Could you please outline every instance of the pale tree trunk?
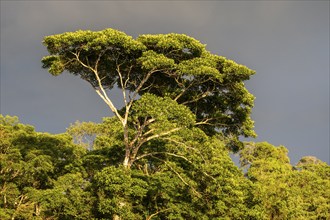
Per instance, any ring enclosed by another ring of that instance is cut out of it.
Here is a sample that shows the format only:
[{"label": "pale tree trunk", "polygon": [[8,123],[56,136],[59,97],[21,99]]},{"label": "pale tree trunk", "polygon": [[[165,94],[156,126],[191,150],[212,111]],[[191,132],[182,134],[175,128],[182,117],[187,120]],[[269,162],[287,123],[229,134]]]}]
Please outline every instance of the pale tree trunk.
[{"label": "pale tree trunk", "polygon": [[116,214],[113,215],[113,220],[122,220],[121,217]]},{"label": "pale tree trunk", "polygon": [[40,216],[40,212],[41,212],[39,203],[36,203],[35,206],[35,214],[36,216]]}]

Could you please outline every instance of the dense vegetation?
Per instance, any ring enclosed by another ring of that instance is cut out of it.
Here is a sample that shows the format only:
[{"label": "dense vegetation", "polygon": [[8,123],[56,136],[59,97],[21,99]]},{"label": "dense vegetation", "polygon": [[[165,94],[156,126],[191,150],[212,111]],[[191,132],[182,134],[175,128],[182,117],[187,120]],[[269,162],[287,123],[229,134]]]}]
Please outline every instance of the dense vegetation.
[{"label": "dense vegetation", "polygon": [[[245,87],[243,82],[255,73],[246,67],[220,56],[212,54],[199,41],[182,34],[141,35],[135,39],[117,30],[107,29],[99,32],[85,31],[71,32],[45,37],[44,43],[50,54],[42,59],[43,67],[56,76],[64,72],[76,75],[88,82],[113,113],[114,117],[104,118],[102,123],[78,122],[70,126],[64,134],[52,134],[36,132],[32,126],[21,124],[16,117],[0,116],[0,219],[112,219],[116,220],[147,219],[330,219],[330,166],[314,157],[303,157],[295,167],[290,164],[286,148],[282,146],[275,147],[268,143],[245,143],[239,140],[241,136],[256,137],[250,116],[254,98]],[[122,92],[122,106],[115,106],[108,94],[116,89]],[[239,152],[241,168],[235,165],[229,155],[233,152]]]},{"label": "dense vegetation", "polygon": [[132,169],[125,169],[121,163],[124,156],[124,152],[118,125],[110,118],[105,118],[103,123],[99,124],[83,122],[74,124],[63,134],[53,134],[36,132],[32,126],[20,124],[17,118],[0,115],[0,219],[113,219],[114,213],[124,219],[329,219],[330,203],[330,166],[314,157],[303,157],[295,167],[290,164],[286,148],[282,146],[276,147],[266,143],[245,143],[246,147],[241,152],[241,163],[246,169],[245,173],[233,163],[222,140],[216,137],[208,137],[202,133],[194,130],[171,136],[172,142],[165,143],[162,139],[149,144],[163,153],[159,154],[146,153],[149,156],[141,157]]}]

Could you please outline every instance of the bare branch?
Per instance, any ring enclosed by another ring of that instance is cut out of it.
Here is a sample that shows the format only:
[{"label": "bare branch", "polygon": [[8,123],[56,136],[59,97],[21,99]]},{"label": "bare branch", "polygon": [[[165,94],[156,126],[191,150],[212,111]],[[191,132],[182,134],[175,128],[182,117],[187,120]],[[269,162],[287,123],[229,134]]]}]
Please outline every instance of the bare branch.
[{"label": "bare branch", "polygon": [[127,80],[126,78],[124,85],[126,89],[127,86],[128,81],[129,83],[130,75],[134,65],[131,65],[128,72],[127,73]]},{"label": "bare branch", "polygon": [[153,70],[149,71],[141,81],[140,83],[133,93],[133,94],[129,103],[127,107],[128,111],[130,109],[136,97],[141,90],[144,84],[146,83],[153,73],[160,71],[167,70],[165,69],[151,69]]},{"label": "bare branch", "polygon": [[[145,138],[146,136],[147,135],[154,131],[154,129],[152,129],[142,135],[142,131],[141,129],[141,133],[134,138],[131,146],[141,137],[141,139],[135,146],[131,148],[132,152],[131,153],[131,164],[133,163],[135,159],[139,149],[143,144],[151,140],[156,138],[165,136],[181,129],[183,128],[175,128],[165,132],[161,133],[149,136],[150,137]],[[154,119],[150,119],[146,121],[145,121],[144,125],[149,124],[154,121]]]},{"label": "bare branch", "polygon": [[123,125],[125,124],[123,119],[120,115],[115,107],[111,101],[108,97],[103,95],[97,88],[96,90],[95,90],[98,95],[103,99],[106,104],[110,107],[111,111],[115,113],[115,114],[119,119],[122,123]]},{"label": "bare branch", "polygon": [[208,90],[203,93],[194,98],[194,99],[180,103],[181,104],[186,105],[184,104],[192,103],[196,102],[203,98],[204,98],[209,94],[212,92],[209,90]]},{"label": "bare branch", "polygon": [[150,85],[146,87],[141,89],[140,91],[144,91],[148,90],[151,91],[149,89],[153,87],[154,85],[155,87],[154,83],[154,79],[153,81]]},{"label": "bare branch", "polygon": [[127,107],[127,103],[126,92],[126,85],[125,87],[126,81],[124,84],[122,73],[121,75],[120,66],[123,64],[118,64],[116,60],[116,66],[117,66],[116,70],[118,74],[120,80],[121,88],[123,96],[125,107]]},{"label": "bare branch", "polygon": [[[174,100],[178,100],[185,92],[197,82],[199,83],[197,84],[202,84],[207,82],[209,81],[213,81],[212,78],[209,77],[203,80],[199,79],[195,79],[185,88],[183,90]],[[190,103],[195,102],[205,97],[209,94],[215,91],[215,87],[214,85],[212,89],[209,89],[203,93],[197,96],[195,99],[181,103],[179,104],[186,104]]]},{"label": "bare branch", "polygon": [[81,61],[79,57],[80,53],[80,51],[76,52],[78,53],[72,53],[76,58],[77,61],[84,67],[92,71],[94,74],[98,83],[98,86],[100,90],[96,89],[96,93],[101,97],[119,119],[122,123],[124,127],[126,124],[126,122],[121,116],[118,112],[116,108],[113,104],[112,102],[107,95],[104,88],[103,87],[101,80],[98,74],[97,67],[98,69],[98,64],[101,58],[104,53],[100,53],[97,60],[95,65],[95,69]]},{"label": "bare branch", "polygon": [[153,135],[146,138],[145,141],[146,142],[155,138],[156,138],[160,137],[165,136],[174,132],[178,131],[182,129],[180,126],[179,128],[175,128],[165,132]]},{"label": "bare branch", "polygon": [[212,125],[214,124],[208,122],[215,119],[216,118],[208,118],[204,120],[199,122],[196,122],[195,125]]},{"label": "bare branch", "polygon": [[144,133],[143,136],[146,136],[155,131],[155,129],[150,129],[150,130]]},{"label": "bare branch", "polygon": [[[212,123],[212,122],[209,121],[215,121],[219,119],[223,119],[220,117],[216,117],[214,118],[206,118],[205,120],[201,121],[195,123],[195,125],[205,125],[220,126],[230,126],[230,125],[217,122]],[[232,126],[236,126],[239,124],[235,123],[237,124],[232,124]]]},{"label": "bare branch", "polygon": [[128,111],[132,105],[134,100],[141,89],[145,83],[150,77],[153,73],[159,71],[157,70],[153,70],[149,72],[148,72],[146,76],[142,79],[139,85],[135,90],[133,93],[133,95],[127,107]]}]

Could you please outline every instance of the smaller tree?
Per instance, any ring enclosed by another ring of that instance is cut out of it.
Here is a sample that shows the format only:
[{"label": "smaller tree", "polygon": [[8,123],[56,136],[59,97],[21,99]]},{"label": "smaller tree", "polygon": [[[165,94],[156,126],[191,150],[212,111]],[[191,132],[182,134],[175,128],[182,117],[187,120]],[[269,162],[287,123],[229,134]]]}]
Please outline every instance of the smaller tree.
[{"label": "smaller tree", "polygon": [[17,117],[4,116],[0,115],[0,136],[1,134],[0,144],[0,219],[32,219],[35,215],[37,219],[41,217],[43,208],[40,201],[42,198],[38,197],[40,191],[52,189],[54,182],[61,176],[69,172],[69,167],[74,161],[78,161],[85,152],[84,149],[72,143],[72,139],[68,135],[62,134],[56,135],[52,135],[45,133],[36,132],[32,126],[26,125],[19,123]]},{"label": "smaller tree", "polygon": [[314,157],[303,157],[295,168],[289,163],[289,159],[287,155],[288,150],[282,146],[277,147],[265,142],[261,143],[247,143],[247,147],[241,151],[241,163],[244,167],[248,165],[247,176],[252,182],[252,187],[251,191],[253,196],[251,201],[252,209],[263,219],[328,219],[330,211],[329,201],[330,187],[329,171],[330,166]]},{"label": "smaller tree", "polygon": [[92,122],[82,122],[76,121],[75,123],[70,125],[66,132],[72,136],[74,143],[75,143],[84,147],[89,150],[93,150],[94,140],[96,136],[96,135],[100,133],[99,129],[96,123]]}]

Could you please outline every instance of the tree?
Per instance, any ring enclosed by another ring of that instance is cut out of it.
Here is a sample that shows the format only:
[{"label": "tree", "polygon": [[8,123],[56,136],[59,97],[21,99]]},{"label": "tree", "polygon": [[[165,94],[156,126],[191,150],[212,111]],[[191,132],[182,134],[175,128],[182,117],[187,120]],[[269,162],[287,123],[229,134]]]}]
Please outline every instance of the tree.
[{"label": "tree", "polygon": [[71,135],[75,143],[84,147],[90,150],[92,150],[94,140],[96,136],[99,132],[98,126],[93,122],[82,122],[76,121],[75,123],[70,125],[66,132]]},{"label": "tree", "polygon": [[[283,146],[276,147],[266,142],[259,143],[247,143],[247,146],[240,152],[241,160],[241,166],[248,166],[247,176],[253,183],[251,190],[253,195],[253,210],[258,213],[261,219],[296,219],[291,216],[297,207],[298,200],[294,200],[290,194],[290,188],[287,183],[288,178],[291,176],[292,168],[289,162],[289,158],[287,156],[287,149]],[[295,217],[299,219],[297,215]]]},{"label": "tree", "polygon": [[54,135],[36,132],[32,126],[20,124],[17,117],[5,116],[0,115],[0,197],[0,219],[32,219],[35,215],[37,220],[44,216],[44,204],[41,203],[43,197],[39,192],[50,190],[53,186],[54,182],[61,176],[73,171],[71,164],[77,161],[86,151],[82,147],[75,145],[69,135],[64,134]]},{"label": "tree", "polygon": [[276,147],[266,142],[261,143],[247,143],[247,146],[241,152],[241,162],[242,166],[248,166],[247,176],[252,182],[251,193],[252,191],[251,208],[260,219],[329,219],[330,207],[329,203],[330,199],[330,183],[329,172],[330,166],[314,157],[303,157],[295,168],[289,163],[289,159],[287,155],[288,151],[284,146]]},{"label": "tree", "polygon": [[300,197],[302,213],[303,212],[307,219],[329,219],[330,217],[330,166],[326,163],[313,156],[306,156],[302,157],[295,167],[294,176],[290,178],[291,183],[295,188],[295,193]]},{"label": "tree", "polygon": [[[65,71],[79,76],[90,84],[114,114],[122,129],[125,156],[122,163],[128,169],[138,157],[141,146],[152,140],[169,135],[185,128],[197,126],[210,136],[219,133],[230,139],[229,144],[234,151],[239,149],[243,146],[239,141],[239,135],[254,136],[253,123],[250,116],[254,98],[244,86],[243,81],[248,79],[254,72],[246,67],[220,56],[212,54],[205,49],[205,45],[194,39],[182,34],[141,35],[136,40],[122,32],[111,29],[100,31],[78,31],[49,36],[45,37],[43,42],[50,54],[42,59],[44,69],[48,68],[50,73],[56,76]],[[122,91],[123,106],[122,110],[114,105],[107,93],[117,87]],[[140,97],[140,101],[135,101]],[[147,110],[144,106],[148,106]]]}]

